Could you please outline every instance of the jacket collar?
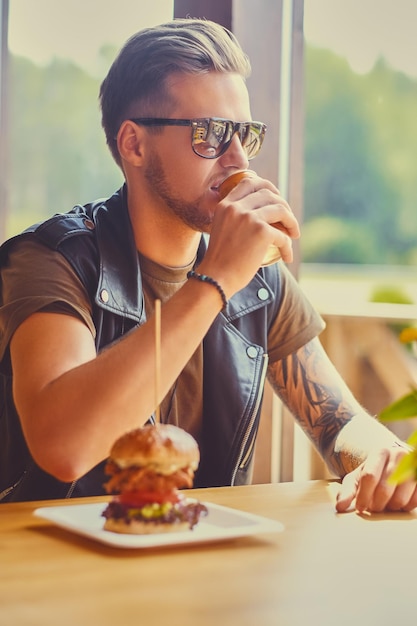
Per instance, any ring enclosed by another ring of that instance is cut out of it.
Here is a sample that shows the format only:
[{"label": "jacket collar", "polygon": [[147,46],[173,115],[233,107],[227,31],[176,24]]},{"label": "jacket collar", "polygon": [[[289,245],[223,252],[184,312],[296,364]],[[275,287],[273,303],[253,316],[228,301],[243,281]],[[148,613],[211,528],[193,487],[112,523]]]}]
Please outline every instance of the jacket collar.
[{"label": "jacket collar", "polygon": [[[139,261],[127,205],[126,185],[125,185],[106,201],[99,201],[91,205],[91,217],[95,225],[98,245],[100,262],[98,283],[95,300],[99,307],[134,320],[141,325],[146,321],[142,288],[142,281]],[[275,296],[263,276],[264,270],[259,270],[250,283],[230,299],[223,314],[231,321],[269,304]],[[208,237],[203,234],[197,255],[196,268],[203,258],[207,247]]]},{"label": "jacket collar", "polygon": [[146,320],[142,292],[142,283],[134,237],[127,206],[125,185],[107,200],[94,203],[90,208],[91,218],[94,222],[99,253],[99,274],[95,301],[98,306],[113,313],[132,319],[140,324]]}]

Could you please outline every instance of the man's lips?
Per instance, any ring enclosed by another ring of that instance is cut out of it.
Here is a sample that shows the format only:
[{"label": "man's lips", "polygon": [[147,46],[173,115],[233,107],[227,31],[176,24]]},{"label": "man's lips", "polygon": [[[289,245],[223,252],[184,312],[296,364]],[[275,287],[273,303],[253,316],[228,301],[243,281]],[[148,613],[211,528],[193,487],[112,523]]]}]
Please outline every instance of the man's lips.
[{"label": "man's lips", "polygon": [[218,192],[220,187],[223,182],[227,177],[226,177],[222,179],[218,181],[217,181],[213,184],[210,186],[210,190],[212,190]]}]

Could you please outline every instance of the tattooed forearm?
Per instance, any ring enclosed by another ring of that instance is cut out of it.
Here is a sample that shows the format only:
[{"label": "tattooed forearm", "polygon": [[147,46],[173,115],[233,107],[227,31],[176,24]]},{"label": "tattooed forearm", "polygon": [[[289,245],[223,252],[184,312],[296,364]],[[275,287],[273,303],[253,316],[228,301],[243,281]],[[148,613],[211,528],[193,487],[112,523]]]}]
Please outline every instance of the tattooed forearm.
[{"label": "tattooed forearm", "polygon": [[331,468],[338,473],[345,473],[340,461],[334,453],[334,446],[336,438],[341,430],[354,416],[363,411],[329,360],[318,339],[315,339],[293,354],[280,361],[270,365],[268,374],[268,378],[274,390],[280,397],[300,424]]}]

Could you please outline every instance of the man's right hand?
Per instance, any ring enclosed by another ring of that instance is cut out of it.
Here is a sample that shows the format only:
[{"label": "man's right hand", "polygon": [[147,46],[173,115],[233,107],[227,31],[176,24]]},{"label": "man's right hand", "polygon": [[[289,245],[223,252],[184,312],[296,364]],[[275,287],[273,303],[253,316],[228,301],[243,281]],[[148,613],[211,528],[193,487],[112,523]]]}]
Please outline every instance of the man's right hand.
[{"label": "man's right hand", "polygon": [[292,240],[300,237],[299,225],[289,205],[282,197],[279,191],[271,182],[254,175],[253,177],[243,179],[218,203],[212,223],[208,250],[199,270],[215,278],[222,286],[228,298],[247,285],[261,265],[268,247],[272,244],[278,248],[284,262],[293,261]]}]

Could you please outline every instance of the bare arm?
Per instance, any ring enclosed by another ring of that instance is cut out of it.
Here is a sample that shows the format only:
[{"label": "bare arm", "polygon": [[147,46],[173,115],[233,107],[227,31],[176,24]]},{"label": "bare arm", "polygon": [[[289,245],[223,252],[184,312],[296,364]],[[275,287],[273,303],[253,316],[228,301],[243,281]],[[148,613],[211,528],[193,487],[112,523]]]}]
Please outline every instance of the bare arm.
[{"label": "bare arm", "polygon": [[278,362],[271,364],[268,376],[273,388],[287,406],[314,444],[332,471],[339,476],[343,476],[362,463],[371,451],[379,446],[392,445],[396,438],[391,432],[369,415],[357,401],[329,359],[318,339],[313,339],[295,353]]},{"label": "bare arm", "polygon": [[328,358],[318,339],[314,339],[294,354],[270,366],[269,381],[316,446],[332,471],[344,479],[337,494],[336,511],[341,512],[349,511],[352,504],[359,513],[380,512],[385,510],[396,511],[409,511],[417,506],[417,490],[416,481],[412,479],[398,485],[390,483],[389,477],[402,457],[409,452],[407,445],[397,439],[390,431],[364,411],[347,387]]},{"label": "bare arm", "polygon": [[[41,467],[63,481],[70,481],[79,477],[108,455],[109,450],[114,440],[124,432],[144,423],[155,409],[155,348],[153,319],[96,356],[94,342],[89,330],[79,319],[66,315],[47,313],[37,313],[28,318],[16,331],[11,342],[11,351],[15,401],[25,436],[32,454]],[[201,341],[222,305],[218,291],[212,287],[190,280],[162,309],[162,342],[161,398],[165,395]]]}]

